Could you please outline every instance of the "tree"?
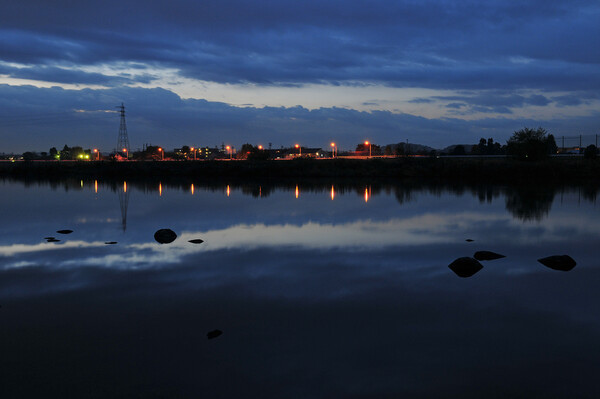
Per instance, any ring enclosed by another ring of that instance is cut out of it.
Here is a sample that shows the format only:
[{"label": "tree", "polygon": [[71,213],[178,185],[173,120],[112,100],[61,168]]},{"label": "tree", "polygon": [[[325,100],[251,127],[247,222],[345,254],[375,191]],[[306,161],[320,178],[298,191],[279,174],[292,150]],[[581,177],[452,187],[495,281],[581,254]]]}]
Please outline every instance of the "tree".
[{"label": "tree", "polygon": [[60,153],[60,159],[64,159],[63,160],[67,159],[71,159],[71,149],[65,144],[62,151]]},{"label": "tree", "polygon": [[594,145],[590,145],[586,147],[584,153],[584,158],[587,159],[595,159],[597,158],[598,148]]},{"label": "tree", "polygon": [[511,137],[507,142],[507,153],[519,159],[536,160],[542,159],[546,157],[548,153],[548,139],[546,136],[546,130],[540,127],[534,130],[526,127],[520,130],[515,131]]},{"label": "tree", "polygon": [[28,151],[22,154],[22,156],[23,160],[27,161],[31,161],[37,158],[37,154],[36,154],[33,152]]},{"label": "tree", "polygon": [[465,155],[466,153],[465,149],[463,145],[458,145],[452,150],[451,155]]},{"label": "tree", "polygon": [[487,153],[487,142],[484,138],[480,138],[480,139],[479,143],[475,149],[477,154],[482,155],[488,154]]},{"label": "tree", "polygon": [[405,143],[398,143],[395,150],[395,155],[399,157],[405,155]]},{"label": "tree", "polygon": [[558,150],[558,148],[554,137],[552,134],[548,134],[547,138],[546,139],[546,149],[548,154],[556,154]]}]

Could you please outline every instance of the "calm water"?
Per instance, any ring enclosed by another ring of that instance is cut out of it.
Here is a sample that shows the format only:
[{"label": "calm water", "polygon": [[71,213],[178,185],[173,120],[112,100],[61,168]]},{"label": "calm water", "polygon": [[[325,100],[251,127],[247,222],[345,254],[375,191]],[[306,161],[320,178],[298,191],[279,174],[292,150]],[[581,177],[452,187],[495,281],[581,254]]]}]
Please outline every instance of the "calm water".
[{"label": "calm water", "polygon": [[[126,398],[355,398],[440,397],[472,398],[541,397],[599,397],[598,375],[600,371],[600,252],[600,205],[595,203],[595,193],[580,189],[518,188],[494,187],[458,190],[436,188],[303,186],[275,188],[137,186],[76,181],[51,185],[0,182],[2,221],[0,240],[0,396],[4,398],[43,397]],[[507,257],[483,263],[483,269],[468,279],[456,276],[447,266],[458,257],[471,256],[477,250],[492,250]],[[569,253],[578,263],[570,272],[554,271],[536,262],[539,257]],[[169,227],[179,235],[173,243],[162,245],[153,240],[154,231]],[[224,333],[208,341],[206,333],[218,329]],[[69,236],[55,233],[62,228],[74,230]],[[187,242],[195,238],[205,240],[201,245]],[[45,242],[52,235],[60,242]]]}]

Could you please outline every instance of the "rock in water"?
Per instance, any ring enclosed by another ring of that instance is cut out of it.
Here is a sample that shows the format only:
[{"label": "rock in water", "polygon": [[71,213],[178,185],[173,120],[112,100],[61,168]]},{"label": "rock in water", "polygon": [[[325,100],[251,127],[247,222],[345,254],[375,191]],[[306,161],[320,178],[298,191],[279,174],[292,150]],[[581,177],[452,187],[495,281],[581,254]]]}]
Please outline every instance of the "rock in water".
[{"label": "rock in water", "polygon": [[556,255],[543,258],[537,260],[541,263],[545,266],[550,268],[554,270],[566,271],[570,271],[576,266],[576,262],[570,256],[566,255]]},{"label": "rock in water", "polygon": [[188,241],[189,242],[195,244],[199,244],[205,242],[201,239],[193,239]]},{"label": "rock in water", "polygon": [[161,229],[157,231],[156,231],[154,235],[155,240],[160,243],[163,244],[167,244],[172,242],[177,238],[177,234],[173,231],[169,229]]},{"label": "rock in water", "polygon": [[481,261],[495,260],[496,259],[504,258],[505,256],[494,252],[488,251],[476,251],[473,257],[478,260]]},{"label": "rock in water", "polygon": [[464,240],[467,242],[472,242],[475,240],[469,238],[469,239]]},{"label": "rock in water", "polygon": [[60,241],[59,239],[51,238],[52,239],[48,239],[45,241],[50,242],[60,242]]},{"label": "rock in water", "polygon": [[64,229],[66,230],[60,230],[56,231],[57,233],[62,234],[70,234],[74,231],[72,230]]},{"label": "rock in water", "polygon": [[470,277],[479,271],[484,267],[477,260],[469,257],[461,257],[452,262],[448,267],[456,274],[460,277]]},{"label": "rock in water", "polygon": [[104,244],[109,245],[113,245],[118,243],[115,241],[109,241],[104,243]]},{"label": "rock in water", "polygon": [[207,333],[207,338],[209,339],[213,339],[218,337],[224,333],[222,331],[217,329],[218,330],[214,330]]}]

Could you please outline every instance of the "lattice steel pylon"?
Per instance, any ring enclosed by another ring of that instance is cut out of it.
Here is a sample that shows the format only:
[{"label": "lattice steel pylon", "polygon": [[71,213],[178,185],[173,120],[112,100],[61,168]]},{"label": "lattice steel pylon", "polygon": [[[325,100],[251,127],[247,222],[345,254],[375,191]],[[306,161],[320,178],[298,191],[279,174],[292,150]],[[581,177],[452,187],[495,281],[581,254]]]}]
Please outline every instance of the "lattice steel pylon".
[{"label": "lattice steel pylon", "polygon": [[117,153],[121,153],[125,158],[129,158],[130,148],[125,118],[125,108],[122,102],[121,106],[117,106],[120,110],[120,116],[121,114],[119,133],[117,147]]}]

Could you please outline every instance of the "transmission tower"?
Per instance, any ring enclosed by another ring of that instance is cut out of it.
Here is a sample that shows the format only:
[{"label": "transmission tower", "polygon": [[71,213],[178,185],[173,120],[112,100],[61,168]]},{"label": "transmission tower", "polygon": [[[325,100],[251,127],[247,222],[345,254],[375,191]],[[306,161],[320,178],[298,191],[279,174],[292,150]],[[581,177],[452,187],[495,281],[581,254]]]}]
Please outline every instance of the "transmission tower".
[{"label": "transmission tower", "polygon": [[117,106],[120,110],[120,116],[121,114],[119,133],[117,147],[117,153],[121,153],[125,158],[129,158],[130,148],[125,118],[125,108],[122,102],[121,106]]}]

